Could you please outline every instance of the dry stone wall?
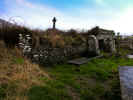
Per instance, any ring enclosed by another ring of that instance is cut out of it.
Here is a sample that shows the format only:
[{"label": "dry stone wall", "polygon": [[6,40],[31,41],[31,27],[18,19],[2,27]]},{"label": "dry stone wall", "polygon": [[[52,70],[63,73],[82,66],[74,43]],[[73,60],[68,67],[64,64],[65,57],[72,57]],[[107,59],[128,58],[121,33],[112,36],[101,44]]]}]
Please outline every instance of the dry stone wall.
[{"label": "dry stone wall", "polygon": [[[70,45],[66,45],[62,47],[54,47],[51,45],[49,40],[45,38],[43,40],[41,39],[37,44],[39,43],[39,46],[35,47],[32,45],[34,45],[33,42],[32,37],[29,37],[29,34],[28,37],[24,37],[27,36],[27,35],[20,37],[20,39],[23,39],[19,41],[24,43],[19,43],[22,44],[24,56],[25,54],[28,57],[34,62],[45,65],[46,64],[53,64],[51,65],[61,63],[74,58],[78,56],[78,57],[83,56],[91,57],[94,56],[100,55],[99,42],[99,41],[95,35],[88,35],[88,40],[86,41],[87,43],[84,42],[80,44],[76,45],[72,44]],[[111,41],[107,40],[109,41],[104,43],[109,43],[106,45],[112,45],[112,42],[114,41],[109,40]],[[29,40],[30,43],[27,42],[27,38],[32,40]],[[111,49],[115,47],[113,47],[108,48]],[[20,46],[21,48],[21,45]]]},{"label": "dry stone wall", "polygon": [[51,65],[56,64],[58,64],[63,63],[69,59],[71,59],[75,57],[75,55],[82,55],[85,51],[86,53],[86,46],[84,45],[80,46],[77,47],[76,45],[76,47],[68,46],[64,48],[51,48],[53,47],[40,48],[33,50],[30,55],[31,55],[30,57],[34,63],[35,62],[36,62],[40,64],[46,65],[53,64]]},{"label": "dry stone wall", "polygon": [[[27,35],[24,36],[20,35],[20,39],[19,46],[24,50],[22,50],[24,55],[31,59],[33,62],[44,65],[51,65],[56,64],[63,63],[69,59],[71,59],[77,56],[78,54],[78,56],[82,55],[87,52],[87,45],[84,43],[80,45],[74,45],[76,46],[68,45],[62,48],[53,47],[50,45],[49,44],[47,40],[42,42],[44,43],[42,44],[37,48],[32,47],[32,44],[30,44],[30,40],[28,43],[27,36]],[[28,38],[32,39],[29,37],[28,37]]]}]

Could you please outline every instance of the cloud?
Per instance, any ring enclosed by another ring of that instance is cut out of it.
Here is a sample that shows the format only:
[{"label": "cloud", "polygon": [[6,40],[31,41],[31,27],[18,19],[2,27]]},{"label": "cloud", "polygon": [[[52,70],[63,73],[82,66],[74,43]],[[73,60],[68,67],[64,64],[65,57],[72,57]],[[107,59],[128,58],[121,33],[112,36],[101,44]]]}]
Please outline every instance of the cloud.
[{"label": "cloud", "polygon": [[[19,23],[24,23],[24,25],[34,28],[39,28],[44,29],[53,27],[52,26],[52,19],[54,16],[57,17],[57,28],[62,29],[72,29],[70,28],[79,29],[89,29],[97,25],[103,28],[111,29],[117,31],[115,32],[120,32],[125,33],[123,32],[129,33],[133,32],[132,25],[133,27],[133,23],[131,23],[131,22],[133,15],[131,12],[132,12],[133,8],[132,6],[124,8],[124,10],[122,9],[117,10],[113,8],[107,7],[108,5],[105,6],[106,2],[103,0],[96,0],[97,4],[101,5],[104,4],[104,6],[91,8],[86,6],[84,8],[70,9],[67,13],[62,11],[63,10],[55,9],[55,8],[43,3],[44,4],[36,4],[27,0],[5,0],[6,6],[6,12],[2,15],[4,19],[10,20],[9,19],[11,16],[13,20],[14,19]],[[18,17],[13,17],[15,16],[20,16]]]},{"label": "cloud", "polygon": [[112,19],[104,23],[105,26],[106,24],[106,28],[110,27],[110,28],[114,29],[118,32],[121,32],[121,34],[126,35],[133,35],[133,30],[132,26],[133,26],[132,20],[133,16],[133,13],[130,13],[133,11],[133,7],[129,7],[127,8],[122,12],[119,14],[118,15],[115,19]]},{"label": "cloud", "polygon": [[[57,18],[57,28],[63,29],[67,29],[76,28],[76,29],[80,28],[80,29],[84,28],[88,29],[89,28],[88,26],[91,21],[87,21],[87,23],[86,24],[86,20],[80,20],[84,18],[79,18],[81,17],[70,15],[72,16],[65,14],[65,13],[58,10],[54,8],[49,7],[48,5],[43,5],[45,4],[41,5],[32,3],[25,0],[14,0],[14,3],[13,1],[11,5],[11,0],[5,0],[9,3],[5,4],[7,5],[7,13],[4,15],[9,15],[4,17],[4,18],[8,20],[11,19],[18,21],[18,23],[23,23],[27,26],[32,26],[32,28],[38,28],[45,29],[51,27],[52,27],[52,19],[55,15]],[[82,24],[82,28],[81,26]],[[20,21],[22,22],[19,22]]]},{"label": "cloud", "polygon": [[96,4],[104,6],[105,5],[105,1],[103,0],[95,0]]},{"label": "cloud", "polygon": [[34,28],[36,27],[41,28],[39,27],[43,28],[42,27],[46,28],[50,26],[50,22],[53,16],[58,16],[56,17],[60,16],[59,17],[63,16],[63,14],[55,9],[44,5],[43,6],[38,4],[39,5],[31,3],[25,0],[13,0],[11,1],[15,1],[13,2],[10,1],[12,0],[6,0],[7,4],[6,2],[7,9],[7,13],[5,13],[5,17],[3,17],[7,19],[7,20],[12,17],[12,18],[16,18],[16,16],[20,16],[21,18],[22,19],[23,19],[27,27],[28,26],[32,26]]}]

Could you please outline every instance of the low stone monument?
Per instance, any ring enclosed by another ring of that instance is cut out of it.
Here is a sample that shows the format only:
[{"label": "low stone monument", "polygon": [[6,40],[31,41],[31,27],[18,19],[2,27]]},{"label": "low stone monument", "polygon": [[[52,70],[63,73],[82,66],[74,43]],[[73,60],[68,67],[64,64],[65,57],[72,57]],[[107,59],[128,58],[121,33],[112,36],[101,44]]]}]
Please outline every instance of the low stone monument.
[{"label": "low stone monument", "polygon": [[98,41],[99,49],[105,51],[109,52],[114,53],[116,52],[115,43],[115,36],[114,31],[110,30],[106,30],[98,27],[97,25],[94,29],[93,27],[89,32],[88,30],[88,35],[94,35]]}]

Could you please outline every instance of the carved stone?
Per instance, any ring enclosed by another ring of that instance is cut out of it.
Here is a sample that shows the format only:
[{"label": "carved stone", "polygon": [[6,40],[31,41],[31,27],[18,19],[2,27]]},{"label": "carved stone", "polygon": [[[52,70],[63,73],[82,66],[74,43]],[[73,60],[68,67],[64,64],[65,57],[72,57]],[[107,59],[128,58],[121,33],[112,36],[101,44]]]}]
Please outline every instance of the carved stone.
[{"label": "carved stone", "polygon": [[88,52],[91,54],[95,55],[99,55],[100,54],[99,45],[97,38],[93,35],[89,35],[88,40]]}]

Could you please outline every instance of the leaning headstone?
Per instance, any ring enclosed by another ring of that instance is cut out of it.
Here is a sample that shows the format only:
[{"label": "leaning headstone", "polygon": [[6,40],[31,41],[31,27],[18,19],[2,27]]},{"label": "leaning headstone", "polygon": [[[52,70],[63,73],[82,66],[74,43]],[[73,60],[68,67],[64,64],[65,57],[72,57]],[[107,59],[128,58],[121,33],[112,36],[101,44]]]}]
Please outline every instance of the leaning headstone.
[{"label": "leaning headstone", "polygon": [[122,66],[120,67],[119,68],[119,74],[120,80],[121,90],[122,96],[122,100],[133,100],[133,66]]},{"label": "leaning headstone", "polygon": [[94,35],[90,35],[88,38],[88,50],[89,54],[94,55],[100,55],[99,44],[97,39]]}]

